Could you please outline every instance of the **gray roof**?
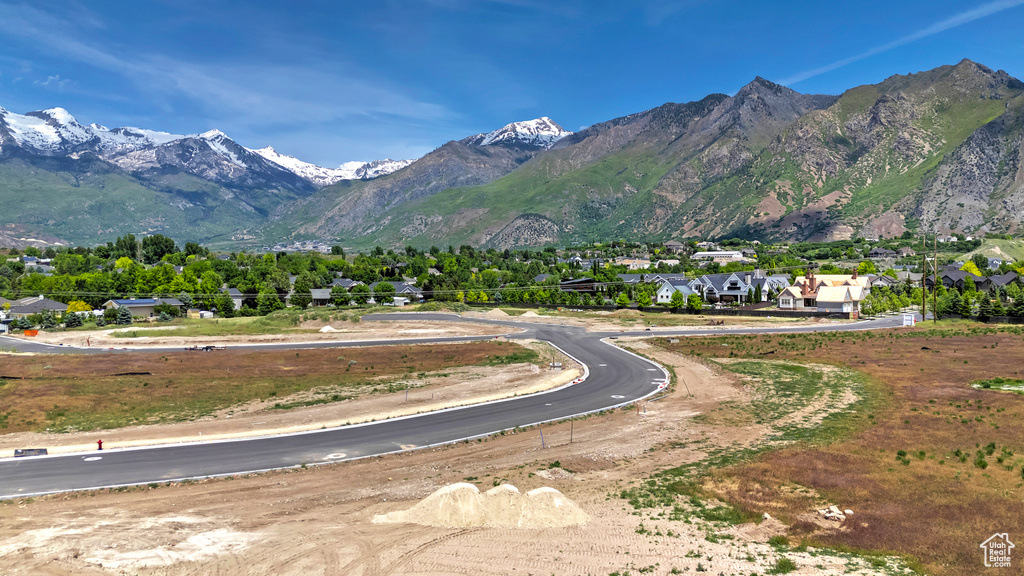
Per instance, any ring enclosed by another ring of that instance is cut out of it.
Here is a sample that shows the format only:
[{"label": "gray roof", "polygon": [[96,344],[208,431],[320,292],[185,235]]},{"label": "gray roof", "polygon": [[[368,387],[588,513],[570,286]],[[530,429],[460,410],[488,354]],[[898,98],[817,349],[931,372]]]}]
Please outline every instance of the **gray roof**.
[{"label": "gray roof", "polygon": [[331,295],[331,289],[327,288],[322,289],[310,289],[312,299],[317,300],[325,300],[330,299]]}]

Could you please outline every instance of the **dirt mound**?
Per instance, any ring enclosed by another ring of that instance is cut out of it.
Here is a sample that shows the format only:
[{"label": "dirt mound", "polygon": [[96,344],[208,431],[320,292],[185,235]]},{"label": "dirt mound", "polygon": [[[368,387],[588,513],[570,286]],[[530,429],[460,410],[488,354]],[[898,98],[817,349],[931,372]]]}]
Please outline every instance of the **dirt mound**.
[{"label": "dirt mound", "polygon": [[482,493],[473,484],[457,483],[439,489],[408,510],[374,516],[372,523],[409,523],[445,527],[474,527],[479,526],[534,529],[562,527],[580,525],[589,521],[589,516],[573,502],[554,488],[544,487],[522,494],[515,486],[504,484]]},{"label": "dirt mound", "polygon": [[495,308],[488,311],[484,316],[495,317],[508,317],[508,314],[497,308]]},{"label": "dirt mound", "polygon": [[320,328],[319,332],[324,333],[328,333],[339,332],[339,330],[338,330],[333,327],[329,325],[326,325],[321,328]]},{"label": "dirt mound", "polygon": [[521,315],[521,317],[539,317],[539,315],[535,312],[531,310],[528,310]]}]

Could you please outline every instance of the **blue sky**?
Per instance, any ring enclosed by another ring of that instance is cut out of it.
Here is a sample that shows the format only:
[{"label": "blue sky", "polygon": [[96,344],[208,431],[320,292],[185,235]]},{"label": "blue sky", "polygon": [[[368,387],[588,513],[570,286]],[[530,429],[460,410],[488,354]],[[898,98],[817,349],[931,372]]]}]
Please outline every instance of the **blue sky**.
[{"label": "blue sky", "polygon": [[837,93],[854,86],[969,59],[1024,79],[1024,0],[982,2],[869,0],[855,2],[702,0],[676,1],[525,0],[227,1],[115,0],[0,2],[0,106],[19,113],[58,106],[67,108],[80,122],[136,126],[178,133],[196,133],[217,127],[248,148],[272,145],[281,152],[329,167],[345,161],[417,157],[451,140],[494,129],[510,122],[548,115],[569,130],[668,103],[690,101],[715,92],[732,93],[758,75],[807,93]]}]

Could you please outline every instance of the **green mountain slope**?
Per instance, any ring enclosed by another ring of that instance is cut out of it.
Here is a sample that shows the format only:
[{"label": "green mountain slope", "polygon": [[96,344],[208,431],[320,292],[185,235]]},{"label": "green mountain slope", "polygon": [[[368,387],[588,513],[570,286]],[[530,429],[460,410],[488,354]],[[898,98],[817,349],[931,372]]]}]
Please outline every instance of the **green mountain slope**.
[{"label": "green mountain slope", "polygon": [[503,177],[482,186],[450,188],[394,205],[363,222],[361,227],[306,227],[309,234],[340,239],[353,246],[472,243],[502,247],[616,238],[722,237],[733,236],[785,239],[834,239],[855,236],[897,235],[910,228],[937,231],[1017,230],[1024,215],[1020,156],[1024,83],[966,60],[958,64],[854,88],[837,97],[806,96],[759,78],[733,96],[713,95],[694,103],[672,104],[598,125],[568,138]]}]

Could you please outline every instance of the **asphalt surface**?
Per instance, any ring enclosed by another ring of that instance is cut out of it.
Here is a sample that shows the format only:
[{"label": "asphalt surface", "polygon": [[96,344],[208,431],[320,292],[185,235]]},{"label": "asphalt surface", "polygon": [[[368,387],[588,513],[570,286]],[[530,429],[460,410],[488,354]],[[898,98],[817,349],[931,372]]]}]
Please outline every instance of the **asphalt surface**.
[{"label": "asphalt surface", "polygon": [[[239,440],[101,451],[78,454],[0,459],[0,499],[60,492],[253,472],[366,457],[460,441],[518,427],[548,422],[620,406],[655,394],[669,376],[661,366],[612,345],[601,339],[622,336],[680,336],[714,334],[792,333],[875,329],[899,326],[899,317],[859,323],[764,329],[698,329],[593,333],[576,327],[499,320],[463,319],[452,314],[413,314],[417,320],[465,321],[508,326],[510,338],[532,338],[549,342],[584,365],[587,373],[581,381],[544,393],[365,424],[300,433]],[[493,336],[454,338],[433,338],[356,342],[328,342],[233,346],[232,349],[265,349],[370,346],[489,339]],[[89,349],[46,345],[0,336],[0,348],[49,353],[110,353],[110,349]],[[366,315],[363,321],[390,321],[408,318],[409,313]],[[180,351],[176,348],[146,348],[146,352]]]}]

